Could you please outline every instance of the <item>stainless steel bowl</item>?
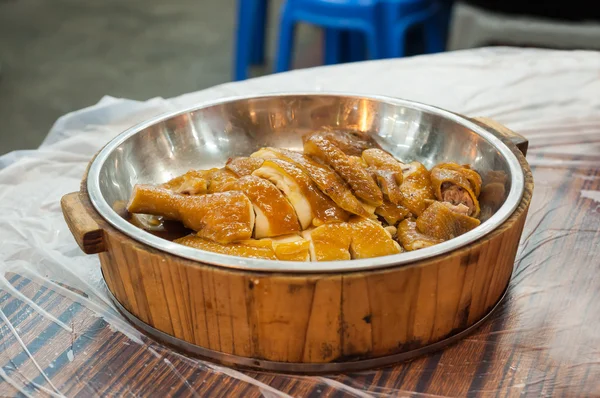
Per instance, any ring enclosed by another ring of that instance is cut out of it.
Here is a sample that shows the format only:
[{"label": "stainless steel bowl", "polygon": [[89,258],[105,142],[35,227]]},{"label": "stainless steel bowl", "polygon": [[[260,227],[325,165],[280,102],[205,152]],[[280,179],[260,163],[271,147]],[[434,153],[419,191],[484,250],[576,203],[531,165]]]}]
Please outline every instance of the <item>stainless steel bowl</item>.
[{"label": "stainless steel bowl", "polygon": [[[131,237],[154,248],[182,257],[223,267],[261,271],[284,272],[335,272],[372,269],[407,264],[449,252],[479,239],[501,225],[519,205],[524,189],[524,176],[518,159],[502,141],[476,124],[453,113],[430,106],[409,101],[377,96],[290,93],[246,98],[234,98],[206,104],[155,118],[125,131],[106,145],[91,164],[88,177],[88,191],[94,207],[112,226]],[[376,258],[345,261],[310,263],[251,259],[214,253],[183,246],[157,237],[134,226],[118,215],[111,206],[117,201],[128,199],[135,183],[161,183],[192,168],[204,169],[223,166],[229,157],[247,155],[264,146],[273,146],[294,149],[302,149],[302,134],[324,127],[358,129],[369,133],[387,150],[403,161],[420,161],[429,168],[437,163],[450,161],[471,165],[483,175],[492,170],[506,173],[508,179],[505,198],[494,198],[502,203],[492,216],[472,231],[446,242],[421,250]]]}]

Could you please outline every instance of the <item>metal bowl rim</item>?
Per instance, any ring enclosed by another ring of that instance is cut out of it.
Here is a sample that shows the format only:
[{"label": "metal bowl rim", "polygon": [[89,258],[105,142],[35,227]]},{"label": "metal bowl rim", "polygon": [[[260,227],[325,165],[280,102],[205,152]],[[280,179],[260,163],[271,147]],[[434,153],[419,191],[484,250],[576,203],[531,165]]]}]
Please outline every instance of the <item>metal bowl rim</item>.
[{"label": "metal bowl rim", "polygon": [[[87,183],[87,189],[92,204],[97,211],[108,223],[121,232],[139,242],[167,253],[203,263],[225,268],[252,271],[295,273],[345,272],[378,269],[418,263],[420,261],[454,251],[486,236],[507,220],[520,204],[524,190],[524,174],[518,158],[506,144],[484,128],[461,116],[437,107],[413,101],[378,95],[369,95],[338,92],[276,92],[247,96],[232,96],[212,101],[208,101],[180,110],[159,115],[125,130],[110,141],[96,156],[89,168]],[[373,258],[340,261],[314,262],[279,261],[249,258],[227,255],[187,247],[155,236],[133,225],[118,215],[106,201],[101,193],[99,177],[103,164],[116,148],[132,136],[154,125],[179,115],[226,103],[246,100],[287,96],[308,96],[341,97],[372,100],[406,107],[434,114],[464,126],[482,137],[498,150],[507,162],[511,176],[511,188],[505,202],[492,217],[471,231],[445,242],[420,250]]]}]

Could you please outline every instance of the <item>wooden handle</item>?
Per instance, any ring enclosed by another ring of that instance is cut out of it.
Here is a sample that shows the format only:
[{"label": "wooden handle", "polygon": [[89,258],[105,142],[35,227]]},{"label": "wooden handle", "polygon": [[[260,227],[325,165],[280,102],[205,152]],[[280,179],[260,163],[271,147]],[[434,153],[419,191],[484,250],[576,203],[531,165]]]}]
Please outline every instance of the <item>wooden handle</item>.
[{"label": "wooden handle", "polygon": [[500,135],[508,139],[516,145],[518,149],[522,152],[524,156],[527,154],[528,144],[528,140],[524,137],[510,130],[503,125],[491,119],[484,117],[476,117],[471,120],[477,121],[476,122],[486,128],[491,132],[497,135]]},{"label": "wooden handle", "polygon": [[79,191],[62,196],[61,205],[65,220],[70,230],[81,249],[87,254],[94,254],[106,251],[104,236],[104,232],[95,220],[90,215],[88,210],[82,200],[82,195]]}]

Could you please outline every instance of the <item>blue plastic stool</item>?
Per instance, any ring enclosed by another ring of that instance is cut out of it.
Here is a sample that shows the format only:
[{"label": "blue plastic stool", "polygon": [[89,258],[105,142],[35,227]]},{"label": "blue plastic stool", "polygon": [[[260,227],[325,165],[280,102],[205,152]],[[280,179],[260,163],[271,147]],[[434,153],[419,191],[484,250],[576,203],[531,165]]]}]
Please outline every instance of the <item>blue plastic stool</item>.
[{"label": "blue plastic stool", "polygon": [[275,72],[289,71],[293,50],[294,32],[296,23],[303,22],[325,27],[325,64],[339,63],[339,53],[341,38],[340,31],[356,31],[364,34],[369,59],[381,59],[380,42],[380,32],[377,28],[378,20],[378,0],[288,0],[283,4],[280,19],[279,42],[276,57]]},{"label": "blue plastic stool", "polygon": [[381,35],[383,39],[383,52],[385,57],[401,57],[406,55],[406,39],[407,33],[410,28],[420,24],[424,26],[425,40],[425,49],[427,53],[434,53],[443,51],[445,48],[445,37],[439,14],[441,10],[440,4],[436,1],[394,0],[381,0],[382,14],[382,18],[380,27],[382,31]]},{"label": "blue plastic stool", "polygon": [[259,65],[264,63],[265,57],[265,43],[268,0],[238,0],[238,6],[237,27],[234,57],[233,75],[234,80],[243,80],[247,78],[247,70],[250,65]]}]

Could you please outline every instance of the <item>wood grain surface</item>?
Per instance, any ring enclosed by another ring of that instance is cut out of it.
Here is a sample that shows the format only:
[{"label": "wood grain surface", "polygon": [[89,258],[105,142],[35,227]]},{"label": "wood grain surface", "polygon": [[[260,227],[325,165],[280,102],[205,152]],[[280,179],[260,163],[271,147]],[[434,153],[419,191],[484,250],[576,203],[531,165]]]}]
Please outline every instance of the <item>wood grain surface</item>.
[{"label": "wood grain surface", "polygon": [[[549,145],[559,145],[561,141],[598,146],[598,134],[593,141],[577,139],[578,129],[572,128],[572,138],[556,137],[531,142],[528,155],[536,185],[507,296],[498,311],[474,334],[442,351],[391,367],[348,374],[323,376],[299,376],[237,371],[183,356],[149,339],[139,341],[135,331],[117,331],[118,315],[103,313],[70,288],[49,284],[43,278],[18,272],[6,274],[8,285],[3,285],[0,300],[3,317],[0,321],[0,364],[3,370],[0,396],[21,396],[13,386],[29,386],[25,392],[37,396],[49,396],[42,388],[69,396],[237,396],[244,397],[275,396],[420,396],[600,396],[600,316],[600,200],[600,158],[597,153],[583,150],[576,153],[546,151]],[[36,304],[46,315],[8,292],[13,288]],[[47,316],[53,316],[73,330],[66,330]],[[358,299],[347,304],[360,308],[366,304]],[[45,380],[37,365],[52,384]],[[362,341],[365,348],[372,342]]]}]

